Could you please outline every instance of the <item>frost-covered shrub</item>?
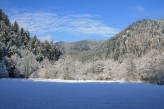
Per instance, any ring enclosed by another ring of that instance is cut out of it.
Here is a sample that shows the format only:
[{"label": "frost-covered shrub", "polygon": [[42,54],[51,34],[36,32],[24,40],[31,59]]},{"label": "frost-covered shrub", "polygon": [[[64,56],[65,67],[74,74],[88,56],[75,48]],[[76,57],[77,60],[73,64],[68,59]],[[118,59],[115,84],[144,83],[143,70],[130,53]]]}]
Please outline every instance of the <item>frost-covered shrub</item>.
[{"label": "frost-covered shrub", "polygon": [[15,64],[15,66],[17,70],[18,71],[13,73],[20,73],[20,75],[22,75],[27,78],[33,73],[38,71],[37,70],[39,69],[39,62],[36,61],[36,57],[33,53],[28,50],[21,50],[22,57],[20,57],[16,54],[11,56],[11,58]]}]

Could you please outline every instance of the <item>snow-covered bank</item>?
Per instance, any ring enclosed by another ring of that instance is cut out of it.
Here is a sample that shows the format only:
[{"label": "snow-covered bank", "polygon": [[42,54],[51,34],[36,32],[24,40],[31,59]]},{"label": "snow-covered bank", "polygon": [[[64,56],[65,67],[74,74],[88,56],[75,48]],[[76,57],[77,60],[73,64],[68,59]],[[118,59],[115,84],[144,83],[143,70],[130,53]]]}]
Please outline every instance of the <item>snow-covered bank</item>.
[{"label": "snow-covered bank", "polygon": [[[69,83],[98,83],[96,82],[101,83],[111,83],[116,82],[121,83],[125,83],[128,81],[119,80],[121,81],[116,80],[118,81],[112,81],[98,80],[69,80],[55,79],[50,79],[36,78],[30,78],[28,79],[34,81],[47,82],[56,82]],[[131,81],[134,83],[141,83],[141,81]]]},{"label": "snow-covered bank", "polygon": [[52,82],[67,83],[142,83],[142,81],[131,81],[117,80],[112,81],[110,80],[111,81],[101,80],[70,80],[56,79],[51,79],[37,78],[27,78],[29,79],[21,78],[0,78],[0,79],[7,80],[20,80],[27,81],[28,80],[36,82]]}]

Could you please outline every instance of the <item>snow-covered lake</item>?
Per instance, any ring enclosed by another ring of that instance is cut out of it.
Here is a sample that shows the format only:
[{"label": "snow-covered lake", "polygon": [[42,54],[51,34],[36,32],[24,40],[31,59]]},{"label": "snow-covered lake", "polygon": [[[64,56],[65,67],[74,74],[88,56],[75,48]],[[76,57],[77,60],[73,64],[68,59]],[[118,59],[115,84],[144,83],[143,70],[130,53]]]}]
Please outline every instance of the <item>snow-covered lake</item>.
[{"label": "snow-covered lake", "polygon": [[0,109],[164,109],[164,86],[153,85],[149,84],[137,83],[95,83],[97,82],[91,83],[72,83],[50,82],[43,82],[45,81],[40,82],[28,80],[16,79],[0,79]]}]

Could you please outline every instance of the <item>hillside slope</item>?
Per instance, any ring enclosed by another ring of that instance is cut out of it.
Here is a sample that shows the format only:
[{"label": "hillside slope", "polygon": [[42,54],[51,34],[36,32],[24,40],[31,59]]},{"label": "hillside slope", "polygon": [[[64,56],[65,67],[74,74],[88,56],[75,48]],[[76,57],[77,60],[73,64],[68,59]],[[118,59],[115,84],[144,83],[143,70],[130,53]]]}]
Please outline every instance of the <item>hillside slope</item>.
[{"label": "hillside slope", "polygon": [[0,10],[0,63],[0,77],[10,77],[43,78],[67,79],[80,80],[101,80],[124,81],[141,81],[162,84],[164,84],[164,19],[156,20],[145,19],[136,22],[129,26],[118,34],[108,40],[103,41],[87,40],[70,43],[63,42],[59,42],[55,43],[46,41],[44,42],[39,41],[36,36],[31,37],[28,31],[21,28],[20,30],[18,23],[11,24],[7,16]]}]

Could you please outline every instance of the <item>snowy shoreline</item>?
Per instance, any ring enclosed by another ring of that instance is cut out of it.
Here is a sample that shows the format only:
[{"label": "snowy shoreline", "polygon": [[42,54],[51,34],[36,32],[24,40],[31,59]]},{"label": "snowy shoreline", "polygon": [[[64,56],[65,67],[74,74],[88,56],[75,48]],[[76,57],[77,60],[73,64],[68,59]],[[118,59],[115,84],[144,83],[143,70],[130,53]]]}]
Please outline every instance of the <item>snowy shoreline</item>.
[{"label": "snowy shoreline", "polygon": [[[50,79],[36,78],[29,78],[28,80],[36,81],[41,82],[54,82],[67,83],[128,83],[128,81],[112,81],[98,80],[69,80],[55,79]],[[141,83],[141,81],[131,81],[131,83]]]},{"label": "snowy shoreline", "polygon": [[120,80],[121,81],[116,80],[118,81],[113,81],[99,80],[70,80],[56,79],[51,79],[37,78],[27,78],[29,79],[21,78],[0,78],[0,79],[9,80],[28,80],[36,82],[50,82],[65,83],[143,83],[140,81],[126,81]]}]

